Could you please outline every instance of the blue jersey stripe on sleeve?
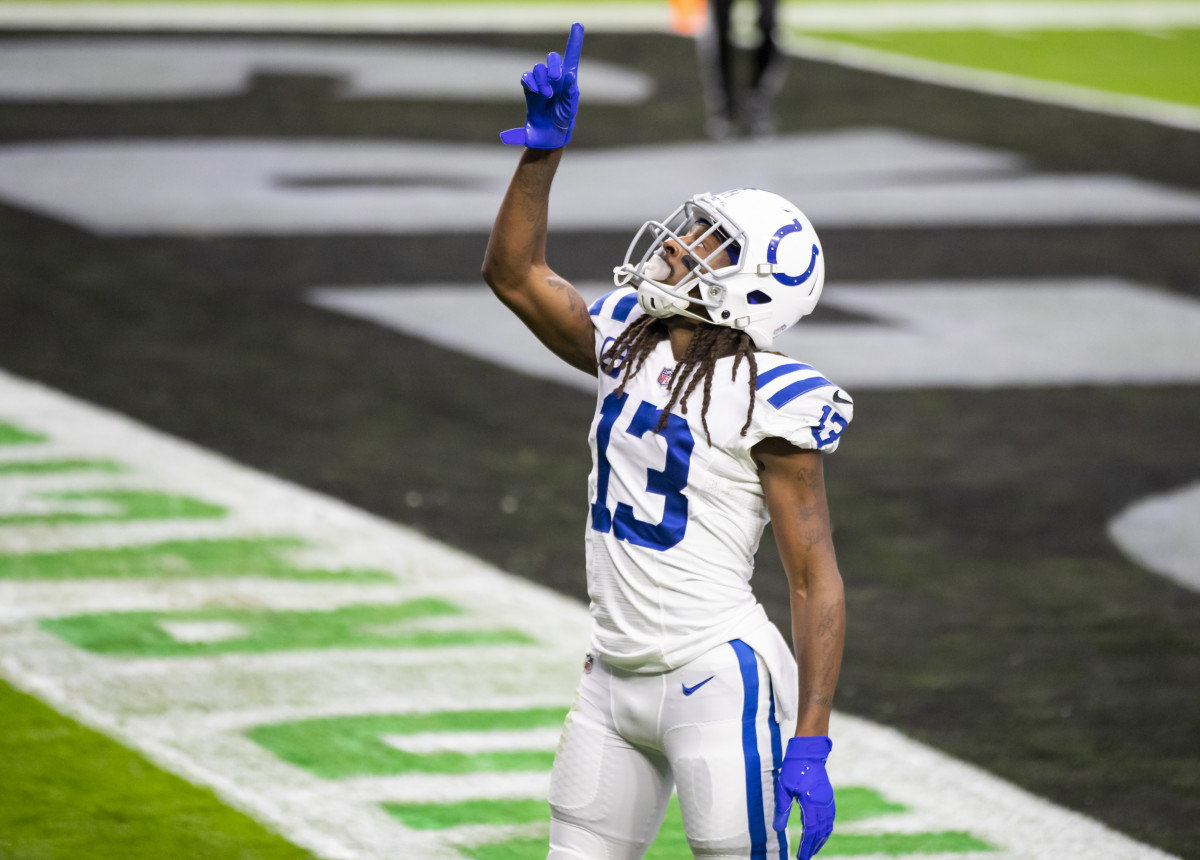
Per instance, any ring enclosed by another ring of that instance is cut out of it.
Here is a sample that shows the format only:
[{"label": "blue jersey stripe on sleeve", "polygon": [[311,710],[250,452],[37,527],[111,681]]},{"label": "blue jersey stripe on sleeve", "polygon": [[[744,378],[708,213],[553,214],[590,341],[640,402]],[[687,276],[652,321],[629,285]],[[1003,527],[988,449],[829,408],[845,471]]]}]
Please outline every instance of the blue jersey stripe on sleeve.
[{"label": "blue jersey stripe on sleeve", "polygon": [[816,370],[811,365],[800,363],[791,363],[778,366],[772,369],[757,375],[757,387],[760,388],[781,376],[796,372],[807,370]]},{"label": "blue jersey stripe on sleeve", "polygon": [[[613,319],[620,322],[625,322],[634,308],[637,304],[637,295],[635,291],[626,295],[616,302],[608,315]],[[624,288],[618,288],[603,295],[590,306],[589,311],[590,316],[603,316],[603,307],[614,294],[621,292]]]},{"label": "blue jersey stripe on sleeve", "polygon": [[612,317],[614,320],[622,322],[626,321],[632,310],[637,304],[637,294],[634,292],[623,298],[618,302],[613,310]]},{"label": "blue jersey stripe on sleeve", "polygon": [[796,382],[780,390],[768,398],[768,403],[777,409],[781,408],[788,403],[808,392],[819,388],[834,385],[830,380],[817,376]]},{"label": "blue jersey stripe on sleeve", "polygon": [[589,307],[589,314],[592,316],[596,316],[600,315],[604,302],[616,291],[610,291],[599,298]]}]

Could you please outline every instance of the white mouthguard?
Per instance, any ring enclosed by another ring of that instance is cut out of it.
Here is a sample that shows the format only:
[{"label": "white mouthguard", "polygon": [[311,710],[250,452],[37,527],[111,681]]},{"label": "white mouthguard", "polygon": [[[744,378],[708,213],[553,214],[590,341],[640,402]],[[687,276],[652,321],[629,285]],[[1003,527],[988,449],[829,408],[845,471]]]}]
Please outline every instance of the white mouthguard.
[{"label": "white mouthguard", "polygon": [[646,264],[643,270],[643,274],[646,278],[657,281],[662,281],[671,275],[671,268],[664,258],[659,255],[654,255]]}]

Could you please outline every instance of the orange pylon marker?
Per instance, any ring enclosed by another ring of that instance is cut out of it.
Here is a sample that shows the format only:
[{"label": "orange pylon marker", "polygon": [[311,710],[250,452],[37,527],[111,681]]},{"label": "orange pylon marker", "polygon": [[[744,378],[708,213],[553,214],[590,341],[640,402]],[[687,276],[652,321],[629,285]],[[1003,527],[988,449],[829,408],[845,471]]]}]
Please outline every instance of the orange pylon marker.
[{"label": "orange pylon marker", "polygon": [[687,36],[694,35],[703,30],[707,23],[707,0],[669,0],[670,14],[670,24],[673,31],[678,34]]}]

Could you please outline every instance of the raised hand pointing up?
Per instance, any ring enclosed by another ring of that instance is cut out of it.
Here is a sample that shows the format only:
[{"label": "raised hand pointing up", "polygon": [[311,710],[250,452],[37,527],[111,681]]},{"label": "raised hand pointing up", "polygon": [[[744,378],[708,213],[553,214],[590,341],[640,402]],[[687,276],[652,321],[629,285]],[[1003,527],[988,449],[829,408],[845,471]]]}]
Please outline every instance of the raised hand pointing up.
[{"label": "raised hand pointing up", "polygon": [[546,63],[539,63],[521,76],[527,107],[525,126],[502,131],[500,137],[505,144],[520,145],[537,149],[551,149],[560,148],[570,141],[579,103],[579,91],[577,81],[584,31],[582,23],[574,23],[571,29],[564,57],[555,52],[548,53]]}]

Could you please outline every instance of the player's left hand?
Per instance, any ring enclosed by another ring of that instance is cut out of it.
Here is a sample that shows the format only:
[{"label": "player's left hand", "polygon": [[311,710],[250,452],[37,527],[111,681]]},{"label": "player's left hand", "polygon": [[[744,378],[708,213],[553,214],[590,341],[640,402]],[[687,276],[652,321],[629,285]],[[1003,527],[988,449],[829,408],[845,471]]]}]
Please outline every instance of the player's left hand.
[{"label": "player's left hand", "polygon": [[793,798],[798,804],[802,813],[803,835],[796,860],[810,860],[825,844],[832,832],[836,811],[833,790],[824,765],[833,744],[827,736],[807,737],[794,737],[789,741],[780,772],[773,827],[779,833],[786,829]]},{"label": "player's left hand", "polygon": [[570,141],[578,109],[579,95],[577,80],[584,30],[582,23],[574,23],[571,29],[564,56],[552,52],[547,55],[547,62],[537,64],[522,76],[522,80],[527,107],[526,125],[501,132],[500,137],[505,144],[524,145],[531,148],[546,149],[560,148]]}]

